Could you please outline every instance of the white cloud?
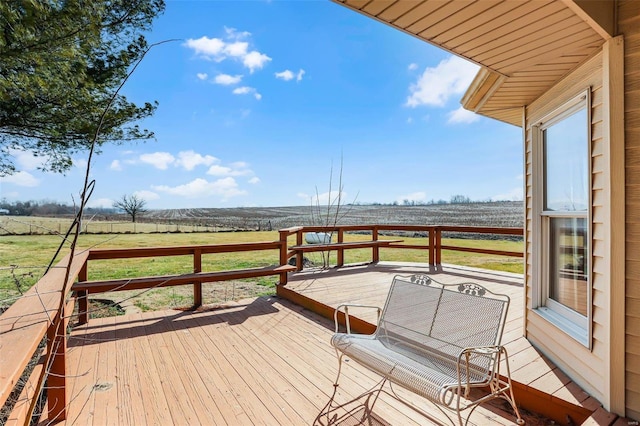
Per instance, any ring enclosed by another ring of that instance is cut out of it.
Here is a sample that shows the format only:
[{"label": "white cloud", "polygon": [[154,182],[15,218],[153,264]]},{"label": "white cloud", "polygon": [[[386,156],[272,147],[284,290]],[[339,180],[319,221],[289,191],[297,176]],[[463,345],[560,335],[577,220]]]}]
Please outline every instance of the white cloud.
[{"label": "white cloud", "polygon": [[421,191],[420,191],[408,194],[399,196],[396,200],[400,203],[404,203],[402,202],[407,201],[421,202],[426,201],[426,193]]},{"label": "white cloud", "polygon": [[275,73],[275,77],[286,81],[292,80],[294,77],[294,76],[293,72],[287,69],[287,70],[281,72],[277,72]]},{"label": "white cloud", "polygon": [[182,151],[178,153],[178,158],[175,164],[182,167],[186,170],[189,171],[193,170],[196,166],[200,165],[204,165],[209,166],[219,161],[217,158],[210,155],[202,155],[193,151],[192,149],[188,151]]},{"label": "white cloud", "polygon": [[109,208],[113,207],[113,200],[108,198],[101,198],[97,199],[89,199],[87,206],[93,208]]},{"label": "white cloud", "polygon": [[170,164],[175,163],[175,157],[169,153],[165,152],[154,152],[156,153],[144,154],[140,155],[139,160],[145,163],[150,164],[158,169],[162,170],[166,170]]},{"label": "white cloud", "polygon": [[20,171],[10,175],[0,177],[0,183],[8,183],[24,187],[35,187],[39,185],[40,181],[27,171]]},{"label": "white cloud", "polygon": [[214,176],[244,176],[248,175],[252,173],[252,171],[248,169],[227,167],[227,166],[214,165],[209,168],[206,174]]},{"label": "white cloud", "polygon": [[408,69],[409,71],[413,71],[417,69],[418,67],[419,66],[415,63],[411,63],[410,65],[409,63]]},{"label": "white cloud", "polygon": [[217,58],[223,54],[224,48],[226,43],[222,40],[218,38],[209,38],[205,36],[198,39],[188,39],[185,43],[186,46],[194,50],[196,54],[208,59]]},{"label": "white cloud", "polygon": [[266,63],[272,60],[270,57],[265,54],[261,53],[257,51],[251,51],[242,58],[243,63],[250,71],[251,74],[257,69],[262,69]]},{"label": "white cloud", "polygon": [[237,183],[233,177],[228,177],[211,182],[201,178],[198,178],[186,184],[173,187],[163,185],[151,187],[156,191],[166,193],[170,195],[179,196],[187,198],[197,198],[211,196],[221,196],[225,199],[246,194],[246,191],[240,190]]},{"label": "white cloud", "polygon": [[249,178],[248,183],[253,184],[257,184],[261,182],[261,181],[258,177],[254,177],[250,179]]},{"label": "white cloud", "polygon": [[20,169],[30,171],[35,170],[43,166],[47,163],[48,157],[44,156],[35,156],[31,151],[27,151],[16,149],[9,149],[10,156],[13,156],[15,164]]},{"label": "white cloud", "polygon": [[251,33],[246,31],[238,32],[236,28],[230,27],[226,27],[225,25],[224,29],[226,34],[228,38],[238,40],[247,38],[252,35],[251,34]]},{"label": "white cloud", "polygon": [[276,72],[275,75],[276,78],[281,79],[285,81],[289,81],[295,78],[297,82],[301,81],[305,73],[305,69],[299,69],[299,71],[298,72],[294,74],[291,70],[287,69],[281,72]]},{"label": "white cloud", "polygon": [[206,80],[208,78],[208,74],[206,73],[197,73],[196,75],[198,79],[202,80]]},{"label": "white cloud", "polygon": [[456,124],[460,123],[469,124],[475,122],[479,120],[480,116],[471,111],[464,109],[462,106],[457,109],[448,113],[448,117],[447,123],[452,124]]},{"label": "white cloud", "polygon": [[214,80],[216,84],[225,85],[231,85],[239,83],[242,79],[243,75],[237,75],[233,76],[226,74],[218,74],[215,78]]},{"label": "white cloud", "polygon": [[241,58],[245,57],[247,55],[248,43],[244,42],[237,41],[232,43],[227,43],[224,48],[224,53],[232,57],[236,57]]},{"label": "white cloud", "polygon": [[112,161],[109,167],[110,170],[118,171],[122,171],[123,169],[121,164],[119,160],[118,161],[117,159]]},{"label": "white cloud", "polygon": [[259,100],[263,97],[260,93],[259,94],[255,88],[246,86],[242,86],[242,87],[235,88],[232,92],[233,94],[240,95],[249,94],[253,94],[256,99]]},{"label": "white cloud", "polygon": [[83,169],[87,169],[86,168],[88,164],[88,160],[85,158],[74,158],[72,161],[74,167]]},{"label": "white cloud", "polygon": [[256,70],[261,69],[272,59],[267,55],[256,50],[249,51],[249,42],[244,40],[248,38],[251,34],[247,32],[239,32],[235,29],[225,27],[226,38],[211,38],[204,36],[198,39],[189,39],[183,44],[188,48],[193,50],[196,55],[204,59],[218,62],[222,62],[228,58],[232,58],[240,61],[252,73]]},{"label": "white cloud", "polygon": [[409,90],[410,94],[405,104],[410,107],[416,107],[421,105],[440,106],[444,106],[451,96],[463,94],[466,90],[476,74],[478,69],[477,65],[455,56],[453,56],[442,61],[435,67],[426,69],[416,82],[410,85]]},{"label": "white cloud", "polygon": [[160,198],[159,194],[156,193],[152,191],[146,190],[141,190],[133,192],[133,196],[134,195],[146,201],[150,201],[155,200]]}]

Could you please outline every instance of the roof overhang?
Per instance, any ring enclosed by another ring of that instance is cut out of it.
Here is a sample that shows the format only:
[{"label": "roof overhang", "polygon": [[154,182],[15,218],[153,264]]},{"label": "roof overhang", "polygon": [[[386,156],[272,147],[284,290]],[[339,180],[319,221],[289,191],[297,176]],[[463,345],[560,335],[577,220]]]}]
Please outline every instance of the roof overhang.
[{"label": "roof overhang", "polygon": [[604,42],[615,35],[615,0],[348,0],[332,0],[338,3],[478,64],[482,67],[462,100],[464,108],[489,117],[518,126],[522,125],[522,107],[529,104],[584,61],[599,51]]}]

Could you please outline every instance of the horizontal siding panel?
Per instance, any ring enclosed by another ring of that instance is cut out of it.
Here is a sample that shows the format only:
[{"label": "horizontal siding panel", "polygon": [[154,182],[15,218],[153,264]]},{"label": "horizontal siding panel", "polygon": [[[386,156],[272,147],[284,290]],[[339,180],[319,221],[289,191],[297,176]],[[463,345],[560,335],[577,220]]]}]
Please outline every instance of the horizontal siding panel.
[{"label": "horizontal siding panel", "polygon": [[[640,336],[636,335],[631,335],[627,334],[625,340],[625,347],[627,351],[627,352],[637,354],[635,355],[640,355]],[[640,380],[638,380],[638,383],[640,383]],[[637,302],[640,303],[640,301]]]},{"label": "horizontal siding panel", "polygon": [[640,3],[636,0],[620,0],[618,4],[618,15],[620,18],[620,23],[627,23],[628,21],[635,22],[640,19]]},{"label": "horizontal siding panel", "polygon": [[605,370],[605,363],[586,348],[557,329],[535,313],[530,313],[527,317],[527,338],[557,365],[571,376],[574,381],[586,391],[597,399],[602,400],[601,390],[604,389],[604,380],[600,373]]},{"label": "horizontal siding panel", "polygon": [[[626,324],[627,336],[634,336],[640,338],[640,318],[638,318],[637,313],[631,314],[627,313],[625,320]],[[636,355],[640,356],[640,354]]]},{"label": "horizontal siding panel", "polygon": [[[602,206],[606,205],[607,201],[606,197],[605,196],[604,191],[599,190],[593,192],[592,201],[592,205],[595,206]],[[594,167],[599,163],[604,163],[604,162],[601,157],[594,157],[593,160]]]},{"label": "horizontal siding panel", "polygon": [[604,171],[598,171],[592,173],[592,186],[593,190],[603,190],[604,188],[605,182],[606,180]]},{"label": "horizontal siding panel", "polygon": [[626,233],[626,241],[628,249],[640,249],[640,222],[627,222],[625,231]]},{"label": "horizontal siding panel", "polygon": [[640,355],[638,355],[631,353],[627,353],[626,363],[627,365],[626,371],[636,374],[640,374]]},{"label": "horizontal siding panel", "polygon": [[[602,138],[597,138],[599,139],[592,140],[592,149],[591,151],[592,157],[599,156],[603,155],[604,151],[604,142]],[[603,170],[601,169],[594,169],[592,166],[592,173],[596,173],[598,172]]]},{"label": "horizontal siding panel", "polygon": [[[640,251],[633,253],[629,253],[630,250],[626,250],[628,254],[625,269],[626,275],[625,273],[626,278],[631,279],[636,277],[640,277]],[[640,281],[636,281],[637,284],[640,285]],[[629,282],[627,282],[627,290],[628,288]],[[640,298],[640,292],[639,295]]]},{"label": "horizontal siding panel", "polygon": [[[629,314],[627,315],[633,317],[637,318],[640,318],[640,298],[636,299],[637,298],[627,298],[625,302],[626,308],[626,312]],[[638,344],[640,345],[640,339],[638,339]],[[638,351],[638,355],[640,355],[640,351]],[[640,346],[639,347],[640,350]]]},{"label": "horizontal siding panel", "polygon": [[599,139],[603,137],[604,135],[604,130],[603,123],[604,122],[600,121],[592,124],[591,128],[592,136],[593,139]]},{"label": "horizontal siding panel", "polygon": [[[626,286],[625,290],[626,298],[629,299],[629,298],[640,299],[640,280],[637,276],[633,278],[626,278]],[[627,261],[627,265],[628,263],[630,261]],[[640,327],[638,330],[640,331]]]}]

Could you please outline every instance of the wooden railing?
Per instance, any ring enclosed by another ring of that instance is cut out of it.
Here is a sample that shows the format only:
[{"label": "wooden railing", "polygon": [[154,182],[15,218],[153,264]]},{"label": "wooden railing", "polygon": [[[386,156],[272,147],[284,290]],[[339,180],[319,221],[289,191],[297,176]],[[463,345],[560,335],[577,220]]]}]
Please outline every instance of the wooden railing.
[{"label": "wooden railing", "polygon": [[[328,227],[298,227],[279,230],[279,241],[216,245],[117,249],[92,249],[78,253],[72,259],[64,258],[0,316],[0,405],[4,405],[14,389],[44,339],[47,344],[40,360],[32,371],[10,414],[7,424],[27,424],[46,380],[48,418],[55,421],[65,419],[68,400],[66,389],[66,349],[67,327],[77,299],[80,324],[88,320],[88,295],[99,292],[154,288],[166,286],[193,285],[194,307],[202,304],[202,283],[279,274],[279,285],[286,285],[288,272],[302,269],[304,253],[310,251],[337,250],[338,266],[344,265],[344,251],[359,248],[372,248],[371,262],[379,262],[381,248],[427,250],[429,264],[441,264],[443,250],[453,250],[521,257],[523,253],[505,251],[442,245],[442,232],[453,232],[510,235],[523,236],[523,230],[519,228],[493,228],[405,225],[360,225]],[[89,280],[89,261],[153,257],[164,256],[193,256],[193,273],[94,281]],[[267,267],[204,272],[202,268],[202,255],[209,254],[256,251],[273,250],[279,252],[279,263]],[[304,244],[305,232],[327,232],[337,234],[336,242],[312,246]],[[388,238],[395,232],[427,233],[427,244],[404,244],[402,240]],[[372,239],[365,241],[345,241],[345,235],[351,232],[369,232]],[[290,266],[288,262],[295,255],[296,266]],[[289,246],[289,239],[295,235],[295,244]]]},{"label": "wooden railing", "polygon": [[[25,379],[26,383],[5,424],[28,424],[42,389],[46,386],[48,419],[56,421],[65,419],[68,400],[66,390],[66,364],[65,360],[67,336],[66,331],[77,298],[80,324],[87,321],[89,312],[88,295],[92,293],[183,285],[194,285],[194,307],[202,304],[202,283],[217,281],[279,275],[281,286],[287,283],[287,273],[296,270],[285,262],[268,267],[202,272],[202,255],[207,254],[273,250],[279,253],[286,252],[286,245],[279,241],[266,242],[197,246],[114,249],[92,249],[76,255],[70,264],[68,256],[53,268],[0,316],[0,405],[4,405],[11,395],[19,380]],[[89,281],[88,261],[186,255],[193,257],[193,272],[186,274],[97,281]],[[21,378],[29,362],[39,352],[38,348],[44,338],[48,344],[38,363],[27,378]]]},{"label": "wooden railing", "polygon": [[[446,250],[515,257],[523,257],[523,251],[510,251],[442,244],[442,235],[446,232],[453,232],[459,234],[477,234],[523,236],[523,228],[511,228],[451,226],[409,225],[386,225],[318,226],[311,226],[287,228],[279,231],[281,241],[286,242],[290,236],[295,235],[296,241],[294,245],[288,246],[289,250],[285,253],[281,253],[281,263],[290,258],[295,257],[298,272],[303,268],[304,252],[317,251],[337,251],[337,259],[336,266],[344,266],[344,250],[367,248],[372,248],[371,262],[376,263],[380,260],[380,248],[428,250],[428,264],[433,265],[442,265],[442,252]],[[396,236],[402,232],[426,233],[427,244],[403,244],[402,240],[391,239],[390,235]],[[336,241],[325,244],[303,244],[305,233],[328,233],[336,236]],[[363,241],[345,242],[345,235],[349,233],[370,233],[371,240]]]}]

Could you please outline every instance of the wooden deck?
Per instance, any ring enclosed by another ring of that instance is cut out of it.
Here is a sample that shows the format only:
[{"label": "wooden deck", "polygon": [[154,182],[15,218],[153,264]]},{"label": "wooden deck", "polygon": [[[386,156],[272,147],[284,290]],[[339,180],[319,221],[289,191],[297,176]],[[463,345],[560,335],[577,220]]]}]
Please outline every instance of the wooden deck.
[{"label": "wooden deck", "polygon": [[[69,400],[67,420],[57,424],[86,425],[192,424],[219,425],[271,424],[288,425],[312,425],[330,397],[337,369],[336,355],[329,342],[334,322],[282,297],[264,297],[215,308],[205,308],[195,312],[171,310],[93,320],[74,329],[68,343],[67,366]],[[522,321],[522,280],[518,276],[446,266],[443,271],[433,271],[442,282],[474,280],[513,297],[505,336],[514,376],[522,385],[518,397],[522,400],[522,388],[541,393],[548,405],[552,397],[574,407],[581,405],[586,409],[594,402],[560,373],[521,337]],[[317,304],[338,304],[345,301],[373,303],[384,300],[392,275],[425,272],[425,268],[387,264],[375,266],[349,267],[326,271],[309,271],[293,274],[284,291],[302,298],[313,297]],[[447,422],[442,413],[424,400],[402,391],[401,395],[427,412],[430,420],[384,394],[374,407],[372,424],[437,424]],[[344,403],[373,386],[380,378],[354,363],[347,363],[335,401]],[[472,414],[470,424],[514,424],[515,417],[499,401],[479,407]],[[524,415],[529,425],[543,424],[535,417]],[[360,424],[353,418],[340,424]],[[355,407],[364,410],[361,400]]]},{"label": "wooden deck", "polygon": [[[174,310],[92,320],[89,324],[77,327],[69,340],[68,364],[74,368],[68,372],[70,383],[70,398],[67,420],[58,424],[81,425],[144,425],[148,424],[205,425],[247,425],[258,424],[289,425],[311,425],[329,399],[337,368],[336,354],[329,344],[332,322],[280,297],[252,299],[232,306],[194,312]],[[409,425],[430,423],[426,418],[384,395],[373,408],[374,424]],[[378,378],[351,362],[346,368],[336,400],[346,402],[374,385]],[[501,409],[499,403],[478,408],[472,415],[471,424],[513,424],[514,417]],[[445,420],[442,414],[423,401],[415,401],[436,419]],[[412,394],[402,393],[409,399]]]},{"label": "wooden deck", "polygon": [[[324,305],[332,309],[345,302],[382,306],[385,302],[394,274],[409,275],[415,273],[426,273],[443,283],[477,282],[494,292],[510,295],[511,301],[502,342],[507,348],[518,404],[523,403],[533,411],[547,415],[559,422],[566,423],[566,415],[570,416],[575,423],[579,423],[600,407],[600,403],[587,394],[533,347],[523,336],[524,295],[522,275],[449,265],[439,268],[409,264],[387,262],[377,264],[359,265],[327,270],[308,270],[291,275],[289,283],[279,294],[313,310],[319,305],[321,313]],[[371,323],[375,323],[375,313],[370,311],[355,312],[350,310],[351,314]]]}]

